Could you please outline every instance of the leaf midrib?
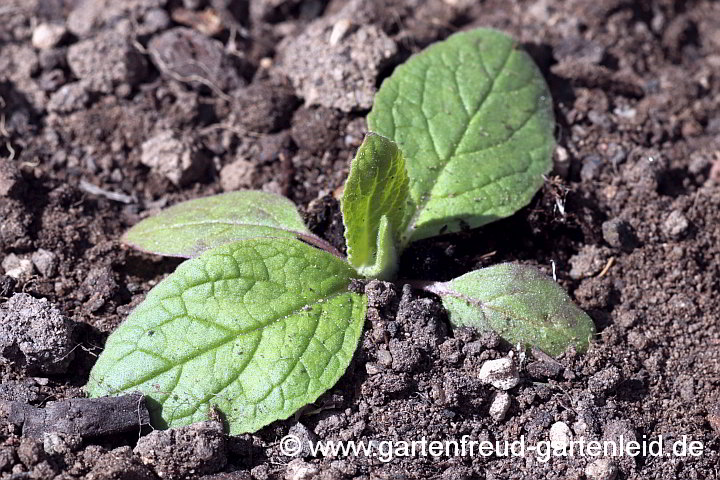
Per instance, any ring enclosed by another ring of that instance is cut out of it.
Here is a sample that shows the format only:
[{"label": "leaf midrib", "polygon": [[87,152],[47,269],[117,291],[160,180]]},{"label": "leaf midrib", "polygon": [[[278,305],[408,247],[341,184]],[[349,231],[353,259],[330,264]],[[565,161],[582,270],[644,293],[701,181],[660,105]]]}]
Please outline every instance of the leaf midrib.
[{"label": "leaf midrib", "polygon": [[509,297],[525,293],[523,292],[512,292],[502,293],[485,300],[479,299],[455,290],[448,282],[442,282],[435,285],[429,290],[442,297],[444,295],[463,301],[470,305],[480,309],[487,324],[487,319],[484,311],[485,309],[502,314],[514,320],[521,320],[531,324],[536,323],[533,319],[501,308],[490,303],[500,298]]},{"label": "leaf midrib", "polygon": [[[437,169],[437,173],[431,181],[429,187],[426,191],[420,198],[420,203],[416,204],[416,209],[410,220],[405,230],[403,237],[409,241],[415,228],[421,214],[431,199],[431,193],[442,173],[456,155],[457,150],[464,140],[468,132],[473,121],[477,116],[496,87],[497,80],[503,72],[510,58],[515,51],[514,44],[511,44],[507,54],[500,67],[497,74],[491,78],[491,82],[490,87],[479,103],[477,108],[468,121],[465,129],[451,152],[443,161],[442,165]],[[437,156],[440,157],[437,153],[437,147],[430,130],[428,122],[428,134],[430,138]],[[423,82],[423,94],[426,87],[426,82]],[[482,57],[481,53],[478,53],[479,57]],[[484,69],[484,62],[481,61]],[[423,119],[425,117],[423,111]]]},{"label": "leaf midrib", "polygon": [[308,234],[309,232],[305,230],[294,230],[273,225],[267,225],[258,223],[229,221],[225,220],[213,220],[211,221],[201,221],[181,223],[177,223],[168,225],[164,225],[142,231],[143,235],[165,230],[207,225],[224,225],[232,227],[241,227],[243,226],[269,228],[295,234]]},{"label": "leaf midrib", "polygon": [[[310,304],[306,303],[300,307],[281,317],[274,319],[270,322],[240,333],[233,333],[226,338],[191,354],[174,364],[169,359],[163,359],[171,365],[155,371],[130,384],[122,386],[118,391],[124,391],[138,386],[177,367],[180,367],[192,360],[205,354],[211,351],[219,348],[236,339],[241,335],[247,335],[257,331],[257,330],[266,328],[301,312]],[[346,290],[344,290],[319,298],[311,304],[312,306],[329,301],[341,295],[351,293]],[[135,349],[127,353],[128,355],[136,351],[143,351],[139,349]],[[123,360],[125,356],[115,360],[118,362]],[[181,317],[175,317],[174,320]]]}]

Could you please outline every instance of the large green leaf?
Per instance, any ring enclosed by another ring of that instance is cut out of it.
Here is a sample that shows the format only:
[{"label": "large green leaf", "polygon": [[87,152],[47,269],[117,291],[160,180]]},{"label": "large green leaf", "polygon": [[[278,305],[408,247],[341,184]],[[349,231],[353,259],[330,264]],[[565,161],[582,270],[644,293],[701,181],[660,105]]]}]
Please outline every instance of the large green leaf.
[{"label": "large green leaf", "polygon": [[461,229],[464,225],[477,227],[510,215],[527,204],[543,182],[543,176],[551,168],[554,122],[551,97],[542,75],[527,53],[520,49],[509,36],[486,28],[456,34],[412,57],[383,82],[368,118],[370,129],[395,141],[405,155],[415,211],[403,234],[403,243]]},{"label": "large green leaf", "polygon": [[174,273],[157,285],[110,337],[91,374],[87,390],[92,397],[120,394],[139,390],[149,396],[154,425],[159,428],[179,426],[206,419],[213,405],[227,420],[231,434],[255,431],[274,420],[286,418],[333,386],[348,367],[363,328],[366,298],[347,289],[354,272],[344,261],[294,239],[255,238],[218,247],[180,265]]},{"label": "large green leaf", "polygon": [[360,273],[368,277],[384,279],[391,279],[397,271],[400,235],[407,221],[409,195],[408,190],[408,180],[403,156],[393,141],[376,134],[369,134],[358,150],[345,185],[342,202],[342,211],[348,251],[348,260]]},{"label": "large green leaf", "polygon": [[267,192],[247,190],[200,198],[180,203],[140,222],[129,230],[123,238],[124,242],[141,250],[166,256],[193,257],[211,248],[245,238],[266,237],[300,238],[328,250],[333,250],[325,241],[313,235],[304,224],[294,204],[284,197]]},{"label": "large green leaf", "polygon": [[590,341],[596,330],[591,318],[571,301],[568,295],[558,284],[535,268],[516,264],[506,263],[470,272],[448,282],[431,284],[427,289],[441,296],[444,305],[448,311],[452,326],[470,326],[482,330],[493,330],[512,344],[533,345],[556,357],[573,344],[580,353],[587,350]]}]

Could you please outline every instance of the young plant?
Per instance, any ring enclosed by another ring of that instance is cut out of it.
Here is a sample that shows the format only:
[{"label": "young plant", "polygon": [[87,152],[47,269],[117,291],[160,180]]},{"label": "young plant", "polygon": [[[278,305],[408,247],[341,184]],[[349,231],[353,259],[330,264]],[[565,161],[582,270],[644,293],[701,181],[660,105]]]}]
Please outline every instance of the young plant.
[{"label": "young plant", "polygon": [[[286,418],[333,386],[348,368],[363,328],[368,298],[347,288],[353,279],[362,277],[394,280],[400,254],[412,241],[458,230],[464,226],[477,227],[510,215],[528,203],[550,170],[554,123],[549,92],[535,64],[508,36],[494,30],[482,29],[457,34],[409,59],[382,84],[368,118],[371,131],[353,159],[342,202],[348,260],[326,242],[308,231],[291,201],[265,192],[243,191],[183,202],[139,223],[124,236],[125,242],[144,251],[191,258],[155,287],[109,339],[91,374],[87,390],[92,397],[140,390],[148,396],[155,427],[180,426],[205,419],[212,407],[224,414],[231,434],[253,432],[275,420]],[[441,298],[453,325],[493,330],[513,344],[533,345],[555,356],[570,346],[584,352],[595,330],[592,321],[553,280],[524,265],[503,264],[467,273],[451,281],[416,283]]]}]

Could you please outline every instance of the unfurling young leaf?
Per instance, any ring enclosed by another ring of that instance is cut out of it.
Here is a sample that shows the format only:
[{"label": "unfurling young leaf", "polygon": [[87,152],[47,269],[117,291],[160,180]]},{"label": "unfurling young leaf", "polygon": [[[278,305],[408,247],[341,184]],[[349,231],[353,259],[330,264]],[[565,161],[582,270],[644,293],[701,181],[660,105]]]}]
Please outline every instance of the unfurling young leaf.
[{"label": "unfurling young leaf", "polygon": [[549,171],[554,143],[554,121],[550,94],[542,75],[528,54],[519,48],[512,38],[498,31],[487,29],[478,29],[456,34],[412,57],[384,81],[376,96],[368,121],[370,129],[396,142],[406,158],[414,211],[402,235],[401,243],[460,230],[465,225],[474,228],[510,215],[527,204],[542,184],[544,175]]},{"label": "unfurling young leaf", "polygon": [[293,239],[255,238],[218,247],[180,265],[175,272],[155,287],[129,317],[110,337],[91,374],[88,390],[92,397],[140,391],[148,395],[154,424],[158,428],[181,426],[206,419],[213,405],[226,418],[231,434],[253,432],[275,420],[286,418],[333,386],[348,367],[362,331],[367,297],[348,291],[348,286],[355,273],[345,262],[327,253]]},{"label": "unfurling young leaf", "polygon": [[285,197],[262,191],[248,190],[228,193],[182,202],[140,222],[130,229],[123,238],[124,242],[140,250],[165,256],[194,257],[209,249],[245,238],[266,237],[300,238],[328,250],[333,250],[325,241],[312,234],[304,224],[294,204]]},{"label": "unfurling young leaf", "polygon": [[344,188],[342,203],[342,211],[348,251],[348,261],[358,272],[364,276],[386,280],[392,279],[396,272],[399,254],[402,247],[400,243],[400,235],[407,221],[409,196],[408,191],[408,180],[403,156],[395,143],[384,137],[370,133],[365,139],[352,163],[349,175]]},{"label": "unfurling young leaf", "polygon": [[595,329],[592,319],[572,302],[567,293],[555,282],[534,268],[517,264],[505,263],[473,271],[448,282],[431,284],[427,289],[439,295],[449,313],[451,324],[456,327],[469,326],[482,330],[493,330],[512,344],[533,345],[556,357],[573,344],[580,353],[586,351]]}]

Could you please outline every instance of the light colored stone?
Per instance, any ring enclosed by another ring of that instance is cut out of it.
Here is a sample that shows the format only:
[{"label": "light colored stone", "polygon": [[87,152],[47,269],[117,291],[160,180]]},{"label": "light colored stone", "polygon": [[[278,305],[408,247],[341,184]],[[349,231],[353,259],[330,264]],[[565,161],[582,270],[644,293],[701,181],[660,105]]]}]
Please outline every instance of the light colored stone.
[{"label": "light colored stone", "polygon": [[6,275],[17,280],[26,280],[30,278],[34,271],[33,263],[28,259],[20,257],[15,254],[9,254],[4,259],[1,265]]},{"label": "light colored stone", "polygon": [[309,480],[315,477],[319,472],[318,468],[311,464],[301,459],[294,459],[289,462],[286,468],[285,479],[288,480]]},{"label": "light colored stone", "polygon": [[514,361],[510,357],[505,357],[500,359],[486,361],[480,369],[479,378],[483,383],[487,383],[501,390],[508,390],[518,385],[520,380],[518,371]]},{"label": "light colored stone", "polygon": [[567,447],[570,443],[572,439],[572,435],[571,431],[569,427],[566,423],[562,422],[555,422],[550,428],[549,435],[549,439],[553,448],[561,449]]},{"label": "light colored stone", "polygon": [[511,398],[509,394],[505,392],[500,392],[495,395],[493,400],[489,409],[489,414],[494,420],[499,421],[504,419],[510,406],[511,402]]},{"label": "light colored stone", "polygon": [[384,349],[380,349],[377,351],[377,355],[378,363],[379,363],[384,366],[388,367],[388,366],[392,365],[392,359],[393,361],[392,355],[388,350]]},{"label": "light colored stone", "polygon": [[588,464],[585,470],[585,474],[588,480],[614,480],[617,475],[617,468],[611,459],[601,458]]},{"label": "light colored stone", "polygon": [[173,183],[179,186],[184,186],[200,178],[206,167],[206,158],[190,141],[177,137],[171,130],[166,130],[159,133],[142,144],[141,162],[164,176]]},{"label": "light colored stone", "polygon": [[55,47],[62,39],[65,35],[67,31],[64,25],[45,23],[41,23],[33,30],[31,42],[33,46],[38,49],[49,49]]},{"label": "light colored stone", "polygon": [[365,366],[366,367],[366,371],[368,375],[375,375],[381,373],[384,369],[380,366],[374,363],[367,362]]},{"label": "light colored stone", "polygon": [[337,45],[345,36],[352,26],[352,22],[346,18],[344,18],[339,20],[334,24],[330,35],[329,42],[330,45],[333,46]]},{"label": "light colored stone", "polygon": [[44,277],[51,277],[56,273],[58,264],[57,257],[53,252],[43,249],[39,249],[32,254],[31,259],[35,267]]},{"label": "light colored stone", "polygon": [[690,225],[690,224],[686,216],[679,210],[673,210],[666,219],[663,225],[663,229],[667,235],[673,238],[677,238],[681,236],[686,232]]}]

